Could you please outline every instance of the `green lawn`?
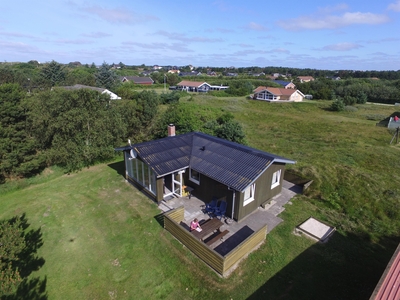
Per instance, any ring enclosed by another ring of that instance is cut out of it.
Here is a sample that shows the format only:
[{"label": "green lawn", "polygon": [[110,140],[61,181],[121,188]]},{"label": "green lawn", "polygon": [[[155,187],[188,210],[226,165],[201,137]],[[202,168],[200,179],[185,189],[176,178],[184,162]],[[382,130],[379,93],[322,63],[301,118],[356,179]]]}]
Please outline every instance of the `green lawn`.
[{"label": "green lawn", "polygon": [[[284,221],[268,235],[265,244],[257,251],[251,254],[228,279],[222,279],[165,231],[160,223],[157,205],[124,180],[122,163],[101,164],[70,175],[62,175],[58,169],[48,170],[40,177],[19,188],[9,185],[0,190],[0,218],[5,219],[24,212],[32,229],[40,229],[44,241],[37,254],[45,260],[41,268],[31,274],[31,278],[46,279],[46,291],[49,299],[361,299],[369,297],[399,241],[399,220],[390,218],[389,208],[397,209],[399,202],[398,173],[388,171],[399,167],[399,146],[389,144],[391,136],[386,129],[374,126],[377,121],[367,120],[374,115],[391,115],[395,107],[361,105],[356,113],[327,111],[328,102],[297,103],[280,105],[235,98],[220,99],[200,94],[192,100],[199,105],[210,105],[232,112],[244,126],[249,145],[296,160],[293,170],[315,181],[307,195],[296,198],[280,216]],[[292,234],[293,228],[311,215],[337,226],[338,231],[327,244],[316,244],[309,239]]]}]

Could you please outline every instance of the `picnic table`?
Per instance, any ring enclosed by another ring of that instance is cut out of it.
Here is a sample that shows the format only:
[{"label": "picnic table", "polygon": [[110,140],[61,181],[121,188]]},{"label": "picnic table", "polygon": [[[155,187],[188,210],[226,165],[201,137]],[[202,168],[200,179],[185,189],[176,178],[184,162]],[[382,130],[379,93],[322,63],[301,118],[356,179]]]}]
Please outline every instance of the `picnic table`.
[{"label": "picnic table", "polygon": [[211,234],[215,232],[214,231],[221,229],[219,228],[224,224],[219,219],[215,218],[208,220],[202,224],[200,224],[202,230],[203,231],[199,232],[195,230],[191,231],[194,236],[200,240],[202,240]]}]

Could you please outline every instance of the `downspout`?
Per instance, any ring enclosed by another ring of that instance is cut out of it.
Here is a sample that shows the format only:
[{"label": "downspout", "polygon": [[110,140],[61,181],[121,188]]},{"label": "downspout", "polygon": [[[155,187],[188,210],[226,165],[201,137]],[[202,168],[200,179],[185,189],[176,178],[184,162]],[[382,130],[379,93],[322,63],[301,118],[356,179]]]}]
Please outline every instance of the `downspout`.
[{"label": "downspout", "polygon": [[231,215],[233,221],[234,218],[234,212],[235,198],[235,190],[233,190],[233,196],[232,200],[233,198],[232,205],[232,214]]},{"label": "downspout", "polygon": [[234,217],[234,213],[235,197],[235,192],[237,192],[233,189],[229,187],[228,186],[228,190],[230,190],[233,192],[232,203],[232,207],[231,218],[233,221]]}]

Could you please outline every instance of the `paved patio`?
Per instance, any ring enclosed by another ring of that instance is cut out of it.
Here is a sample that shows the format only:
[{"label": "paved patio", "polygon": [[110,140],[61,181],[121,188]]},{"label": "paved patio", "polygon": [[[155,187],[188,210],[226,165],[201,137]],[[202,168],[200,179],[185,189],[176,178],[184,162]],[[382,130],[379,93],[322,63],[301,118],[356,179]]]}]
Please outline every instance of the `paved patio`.
[{"label": "paved patio", "polygon": [[[229,225],[223,225],[222,230],[229,229],[229,233],[223,239],[224,243],[221,244],[222,241],[217,242],[212,246],[215,250],[223,255],[229,252],[233,248],[239,244],[254,232],[258,230],[267,224],[268,233],[272,231],[277,225],[283,221],[278,215],[285,210],[285,206],[293,197],[302,192],[302,187],[284,180],[283,185],[282,192],[271,200],[270,204],[264,208],[260,207],[252,213],[239,222],[234,222]],[[204,213],[205,203],[201,200],[193,196],[189,199],[188,197],[176,198],[162,202],[158,207],[164,212],[183,206],[185,207],[184,221],[188,226],[194,218],[201,220],[206,220],[210,218],[209,214]]]}]

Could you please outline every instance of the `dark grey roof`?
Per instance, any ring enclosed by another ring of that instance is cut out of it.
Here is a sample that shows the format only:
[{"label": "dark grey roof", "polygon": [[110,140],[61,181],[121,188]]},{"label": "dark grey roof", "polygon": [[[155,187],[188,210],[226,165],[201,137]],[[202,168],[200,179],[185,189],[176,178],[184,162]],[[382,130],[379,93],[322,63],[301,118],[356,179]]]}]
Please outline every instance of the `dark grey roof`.
[{"label": "dark grey roof", "polygon": [[285,163],[295,163],[295,161],[239,144],[198,132],[194,132],[185,134],[142,143],[124,147],[116,148],[116,150],[120,150],[128,151],[132,148],[135,149],[139,157],[151,167],[158,177],[185,168],[189,167],[221,183],[239,191],[243,191],[251,184],[274,162]]},{"label": "dark grey roof", "polygon": [[278,83],[280,85],[285,86],[291,83],[291,82],[280,80],[275,80],[272,82]]},{"label": "dark grey roof", "polygon": [[105,91],[107,89],[103,88],[95,87],[78,84],[73,85],[75,86],[61,86],[59,87],[68,90],[88,89],[97,91],[101,93]]},{"label": "dark grey roof", "polygon": [[121,78],[122,82],[125,78],[125,80],[132,81],[137,84],[142,84],[149,83],[151,84],[155,82],[149,77],[145,77],[131,76],[126,76]]}]

